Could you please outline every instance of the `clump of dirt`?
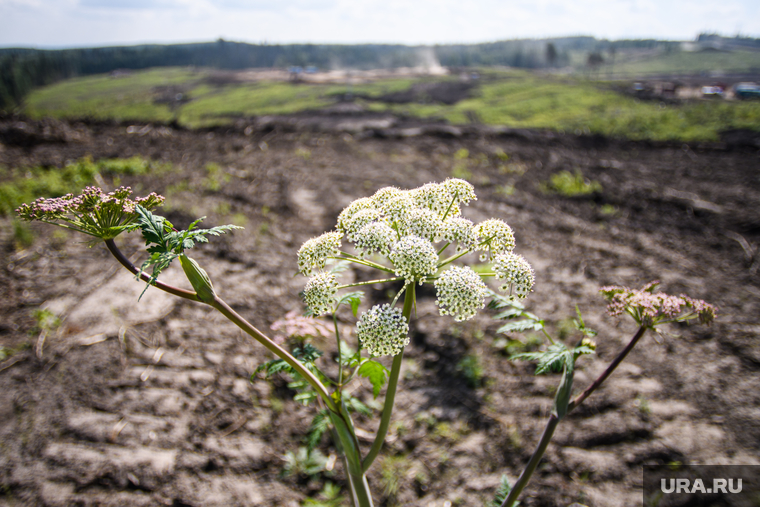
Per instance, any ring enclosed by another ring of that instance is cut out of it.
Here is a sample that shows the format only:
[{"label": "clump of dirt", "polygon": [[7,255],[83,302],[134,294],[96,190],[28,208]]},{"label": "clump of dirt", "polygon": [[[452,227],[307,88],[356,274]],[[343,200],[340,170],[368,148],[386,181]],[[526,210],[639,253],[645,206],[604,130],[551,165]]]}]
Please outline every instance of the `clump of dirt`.
[{"label": "clump of dirt", "polygon": [[[400,117],[383,126],[355,114],[351,131],[327,120],[302,127],[298,117],[242,120],[233,127],[196,131],[159,126],[87,122],[66,124],[0,119],[0,167],[58,166],[89,154],[93,159],[140,156],[174,163],[175,172],[121,179],[142,194],[155,190],[167,196],[167,213],[179,228],[205,214],[207,226],[233,222],[247,227],[193,251],[221,294],[235,309],[263,330],[302,305],[297,295],[306,281],[296,276],[296,251],[304,241],[334,227],[337,215],[348,202],[391,184],[407,189],[455,175],[475,183],[478,200],[463,211],[475,223],[493,216],[506,220],[516,232],[517,250],[535,266],[537,285],[526,304],[557,333],[579,305],[587,325],[599,331],[597,356],[580,359],[575,384],[581,390],[602,371],[635,331],[632,322],[607,317],[597,288],[611,284],[638,286],[657,278],[665,291],[705,299],[720,307],[720,317],[712,327],[676,326],[660,337],[646,336],[604,387],[562,423],[524,498],[525,506],[633,506],[641,504],[641,466],[646,463],[760,464],[758,316],[760,308],[760,157],[751,144],[671,145],[470,126],[407,124]],[[138,302],[142,285],[121,269],[101,245],[91,247],[48,226],[33,224],[34,246],[18,250],[10,226],[0,230],[0,282],[5,289],[0,305],[0,344],[18,351],[0,364],[0,500],[7,505],[173,505],[178,506],[299,505],[308,497],[316,497],[326,480],[342,483],[341,465],[314,478],[283,476],[285,453],[301,446],[314,410],[294,403],[284,380],[249,382],[250,373],[271,356],[210,309],[151,290]],[[491,498],[503,473],[515,478],[528,460],[546,422],[558,377],[534,377],[532,365],[508,362],[498,324],[484,313],[464,324],[439,316],[432,292],[422,292],[418,302],[390,436],[369,480],[380,505],[481,505]],[[586,198],[543,193],[540,184],[564,169],[600,183],[603,190]],[[40,355],[34,350],[41,334],[33,313],[43,307],[61,317],[62,326],[48,331]],[[139,263],[143,241],[135,234],[119,237],[120,248]],[[465,378],[461,365],[464,356],[475,356],[484,373],[477,383]],[[365,448],[378,421],[361,416],[356,421]],[[365,384],[353,394],[372,405],[371,388]],[[401,471],[392,488],[382,471],[384,467]],[[318,340],[329,366],[335,344]],[[167,280],[184,285],[182,272],[171,267]],[[370,280],[371,271],[351,270],[345,275]],[[364,306],[385,296],[370,288]],[[328,456],[336,451],[326,439],[319,447]],[[212,162],[223,169],[222,174],[208,172]],[[348,326],[355,321],[348,312],[340,320]],[[62,133],[45,136],[46,124]]]}]

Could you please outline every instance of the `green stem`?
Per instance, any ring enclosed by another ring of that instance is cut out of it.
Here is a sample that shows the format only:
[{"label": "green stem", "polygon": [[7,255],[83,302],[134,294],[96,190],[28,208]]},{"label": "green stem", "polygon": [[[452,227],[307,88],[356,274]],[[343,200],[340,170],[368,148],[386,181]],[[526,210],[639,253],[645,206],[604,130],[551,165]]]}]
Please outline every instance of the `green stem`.
[{"label": "green stem", "polygon": [[287,363],[311,385],[324,401],[328,408],[334,412],[339,410],[323,383],[299,361],[286,350],[281,347],[257,329],[225,303],[222,299],[217,296],[210,304],[242,330],[255,339],[265,347]]},{"label": "green stem", "polygon": [[[310,383],[315,390],[322,398],[328,407],[334,411],[339,410],[323,384],[293,356],[262,333],[236,312],[217,296],[209,305],[213,307],[219,311],[240,328],[279,357],[284,360],[306,380]],[[150,275],[140,270],[130,262],[118,248],[112,239],[105,240],[106,247],[123,266],[146,282],[151,279]],[[194,301],[200,302],[195,292],[177,288],[157,280],[153,283],[157,288],[173,295]]]},{"label": "green stem", "polygon": [[337,343],[338,357],[339,373],[338,377],[337,390],[340,395],[343,385],[343,366],[341,341],[337,319],[337,312],[333,312],[333,317],[335,332],[336,339]]},{"label": "green stem", "polygon": [[452,242],[447,242],[437,253],[438,256],[440,256],[451,243]]},{"label": "green stem", "polygon": [[[389,377],[384,406],[376,436],[372,446],[362,463],[362,468],[365,473],[367,471],[379,453],[382,447],[388,431],[400,374],[403,358],[403,350],[394,357]],[[415,294],[415,284],[410,284],[406,292],[402,313],[408,323],[410,322],[412,310],[414,306]]]},{"label": "green stem", "polygon": [[455,254],[448,258],[438,264],[437,268],[441,269],[440,268],[448,264],[469,253],[473,250],[468,249],[456,254]]},{"label": "green stem", "polygon": [[[113,239],[105,240],[105,245],[112,254],[127,270],[136,275],[139,274],[139,278],[148,283],[152,278],[149,274],[142,271],[129,261],[129,260],[118,248],[115,244]],[[152,285],[161,290],[173,295],[193,301],[200,302],[195,292],[175,287],[160,281],[161,280],[155,280]]]},{"label": "green stem", "polygon": [[335,289],[338,290],[358,286],[368,285],[372,285],[378,283],[382,283],[398,281],[405,279],[402,277],[393,277],[395,278],[380,279],[354,283],[350,284],[340,285]]},{"label": "green stem", "polygon": [[531,458],[528,464],[504,501],[500,507],[512,507],[520,494],[527,484],[541,459],[553,435],[559,421],[558,417],[553,413],[549,419],[538,445]]},{"label": "green stem", "polygon": [[348,257],[329,257],[327,258],[338,260],[345,260],[375,268],[389,273],[393,273],[395,272],[391,269],[382,265],[353,256],[344,252],[340,252]]},{"label": "green stem", "polygon": [[644,326],[640,326],[636,333],[628,344],[610,364],[606,370],[588,387],[568,404],[568,411],[569,412],[578,406],[605,381],[616,368],[625,358],[645,333],[648,328]]},{"label": "green stem", "polygon": [[[546,450],[548,444],[551,439],[559,421],[557,415],[553,414],[550,417],[541,439],[528,464],[522,473],[507,497],[500,507],[512,507],[521,492],[527,484]],[[567,413],[578,407],[583,401],[601,385],[625,358],[645,333],[648,328],[644,326],[640,326],[636,333],[628,344],[610,364],[604,372],[588,387],[568,404]]]}]

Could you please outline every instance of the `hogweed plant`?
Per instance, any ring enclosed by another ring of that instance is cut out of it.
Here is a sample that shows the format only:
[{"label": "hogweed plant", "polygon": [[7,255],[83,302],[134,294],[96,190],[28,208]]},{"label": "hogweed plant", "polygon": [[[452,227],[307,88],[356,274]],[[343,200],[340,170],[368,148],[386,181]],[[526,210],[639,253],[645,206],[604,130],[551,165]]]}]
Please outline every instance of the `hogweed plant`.
[{"label": "hogweed plant", "polygon": [[[338,354],[337,374],[330,375],[318,364],[323,353],[303,338],[290,351],[257,329],[225,303],[215,291],[207,272],[185,253],[199,243],[237,228],[230,225],[199,230],[200,219],[181,232],[164,218],[151,212],[165,200],[156,194],[132,199],[129,187],[107,193],[89,186],[81,195],[39,200],[16,210],[20,218],[56,224],[101,239],[118,261],[141,281],[168,293],[213,307],[278,357],[260,366],[253,375],[289,374],[296,401],[318,407],[307,437],[307,454],[313,451],[324,433],[331,433],[344,465],[350,499],[353,507],[368,507],[374,505],[366,474],[380,452],[389,429],[405,350],[409,343],[418,286],[433,285],[440,314],[457,322],[471,319],[487,305],[503,311],[496,318],[510,320],[499,331],[542,330],[550,341],[544,351],[517,355],[513,359],[538,361],[537,373],[562,372],[551,417],[537,449],[514,487],[504,478],[493,504],[513,506],[542,456],[558,422],[599,387],[645,333],[666,322],[696,319],[709,324],[716,311],[711,305],[685,296],[674,297],[654,293],[654,284],[637,291],[621,287],[606,287],[601,290],[610,300],[610,314],[629,313],[640,325],[638,332],[602,376],[578,396],[571,400],[574,365],[579,356],[594,353],[593,331],[586,329],[579,312],[577,326],[587,336],[573,348],[551,339],[538,317],[526,311],[521,303],[534,288],[534,273],[529,263],[515,252],[515,237],[509,225],[496,218],[475,224],[462,216],[462,208],[477,198],[472,185],[462,179],[450,179],[409,190],[387,187],[349,204],[339,215],[335,230],[304,242],[297,254],[298,271],[307,278],[302,294],[309,317],[331,316]],[[369,449],[361,448],[351,413],[373,414],[371,410],[351,394],[350,384],[360,377],[369,379],[375,399],[386,388],[377,432]],[[139,230],[143,233],[148,257],[137,269],[113,243],[117,234]],[[357,287],[382,284],[397,288],[387,300],[358,314],[363,294]],[[178,258],[193,290],[174,287],[159,280],[159,274]],[[341,284],[340,278],[352,264],[377,271],[375,279]],[[342,335],[337,316],[340,307],[348,306],[356,319],[355,333]],[[288,334],[305,334],[314,327],[292,315],[278,326],[291,329]],[[490,267],[477,272],[464,262],[474,251]],[[496,278],[501,294],[490,290],[483,279]],[[391,356],[390,370],[377,359]],[[355,343],[345,337],[356,336]]]}]

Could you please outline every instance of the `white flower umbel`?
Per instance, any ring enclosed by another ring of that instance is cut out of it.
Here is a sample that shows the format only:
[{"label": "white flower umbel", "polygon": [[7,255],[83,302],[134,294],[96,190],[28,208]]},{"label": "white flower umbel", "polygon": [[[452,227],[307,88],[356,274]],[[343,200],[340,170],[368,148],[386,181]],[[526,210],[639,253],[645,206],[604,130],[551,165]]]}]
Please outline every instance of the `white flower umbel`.
[{"label": "white flower umbel", "polygon": [[475,234],[478,236],[480,244],[479,249],[486,251],[481,256],[481,260],[484,261],[490,257],[493,259],[495,255],[511,252],[515,246],[515,239],[511,228],[504,222],[498,219],[490,219],[478,224],[475,228]]},{"label": "white flower umbel", "polygon": [[415,236],[406,236],[394,244],[389,257],[394,266],[394,270],[397,276],[404,277],[406,283],[412,283],[418,280],[422,284],[424,278],[435,273],[437,269],[438,256],[432,243],[426,239]]},{"label": "white flower umbel", "polygon": [[391,199],[407,192],[395,187],[385,187],[378,190],[371,198],[375,207],[379,210]]},{"label": "white flower umbel", "polygon": [[451,178],[444,181],[441,185],[448,195],[448,199],[453,201],[457,204],[463,204],[468,205],[470,201],[477,200],[473,185],[463,179]]},{"label": "white flower umbel", "polygon": [[489,292],[487,287],[483,282],[478,274],[469,267],[454,266],[442,273],[440,277],[435,283],[437,291],[437,303],[441,315],[450,315],[457,321],[467,320],[475,316],[477,312],[485,306],[485,299]]},{"label": "white flower umbel", "polygon": [[400,353],[410,340],[408,334],[409,326],[400,309],[387,305],[376,305],[362,315],[356,325],[358,337],[363,347],[372,355],[377,357],[389,355],[394,356]]},{"label": "white flower umbel", "polygon": [[332,312],[337,301],[335,297],[338,285],[335,276],[331,273],[322,272],[317,274],[310,278],[305,287],[303,293],[304,302],[312,311],[315,317]]},{"label": "white flower umbel", "polygon": [[525,299],[531,291],[533,287],[535,278],[533,269],[527,261],[521,256],[510,252],[509,253],[497,255],[494,260],[493,270],[496,274],[496,279],[503,279],[505,283],[500,286],[501,290],[507,292],[519,299]]},{"label": "white flower umbel", "polygon": [[441,223],[436,233],[436,242],[441,241],[445,241],[457,244],[457,251],[474,249],[477,242],[477,238],[475,234],[473,223],[469,220],[461,217],[450,217]]},{"label": "white flower umbel", "polygon": [[375,209],[373,198],[365,197],[353,201],[339,214],[336,227],[339,232],[346,233],[346,228],[351,220],[358,211],[369,209]]},{"label": "white flower umbel", "polygon": [[461,211],[457,203],[452,201],[452,197],[447,189],[442,184],[434,183],[429,183],[410,191],[414,199],[416,206],[430,210],[434,212],[443,219],[444,214],[447,218],[453,216],[459,216]]},{"label": "white flower umbel", "polygon": [[359,253],[360,257],[372,254],[376,252],[386,256],[390,253],[390,249],[397,237],[396,232],[384,222],[373,222],[366,225],[357,233],[353,235],[355,247]]},{"label": "white flower umbel", "polygon": [[298,261],[299,271],[306,276],[310,275],[313,269],[324,269],[326,258],[337,255],[341,246],[342,233],[338,232],[329,232],[317,237],[306,241],[298,251]]},{"label": "white flower umbel", "polygon": [[395,223],[403,223],[409,211],[415,208],[415,203],[409,192],[403,192],[386,201],[381,211],[386,221],[388,221],[391,225]]},{"label": "white flower umbel", "polygon": [[365,209],[357,212],[345,226],[345,231],[350,242],[354,242],[356,239],[356,234],[368,224],[380,219],[380,213],[374,209]]},{"label": "white flower umbel", "polygon": [[404,235],[413,235],[433,241],[441,221],[437,214],[430,210],[419,208],[409,211],[403,223],[399,225],[399,231]]}]

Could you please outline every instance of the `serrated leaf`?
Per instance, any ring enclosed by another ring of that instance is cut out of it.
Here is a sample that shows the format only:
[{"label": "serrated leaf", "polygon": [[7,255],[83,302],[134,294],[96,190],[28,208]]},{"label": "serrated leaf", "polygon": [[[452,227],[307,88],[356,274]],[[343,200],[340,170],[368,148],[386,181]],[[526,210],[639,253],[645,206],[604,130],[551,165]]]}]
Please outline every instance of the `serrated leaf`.
[{"label": "serrated leaf", "polygon": [[329,429],[330,419],[325,409],[316,414],[311,423],[306,438],[306,443],[309,451],[313,450],[319,443],[324,433]]},{"label": "serrated leaf", "polygon": [[497,331],[497,333],[520,332],[530,330],[534,330],[539,331],[544,328],[543,323],[544,322],[531,320],[525,319],[527,320],[522,320],[510,322],[501,327]]},{"label": "serrated leaf", "polygon": [[[508,478],[506,475],[502,475],[500,481],[499,487],[498,487],[493,500],[489,506],[490,507],[500,507],[511,491],[512,487]],[[518,507],[520,503],[519,501],[513,503],[514,507]]]},{"label": "serrated leaf", "polygon": [[252,375],[251,379],[254,380],[255,376],[259,373],[263,371],[265,372],[265,377],[268,378],[277,373],[283,372],[291,374],[296,373],[288,363],[281,359],[277,359],[275,360],[269,361],[263,364],[259,365]]},{"label": "serrated leaf", "polygon": [[573,361],[573,353],[567,349],[565,345],[561,343],[556,343],[548,347],[547,351],[539,352],[535,352],[518,354],[510,357],[510,360],[515,360],[538,361],[537,368],[535,374],[538,375],[548,372],[557,372],[561,370],[566,362]]},{"label": "serrated leaf", "polygon": [[373,411],[358,399],[349,395],[344,392],[343,400],[348,410],[360,413],[367,416],[371,416]]},{"label": "serrated leaf", "polygon": [[309,391],[297,394],[293,397],[294,401],[295,401],[304,405],[307,405],[316,399],[317,395],[314,391]]},{"label": "serrated leaf", "polygon": [[340,346],[340,360],[343,365],[347,367],[352,368],[356,367],[360,363],[361,359],[361,355],[360,351],[356,351],[351,347],[344,341],[341,341]]},{"label": "serrated leaf", "polygon": [[576,358],[580,355],[593,354],[595,353],[595,349],[585,345],[580,345],[582,346],[575,347],[573,350],[574,355]]},{"label": "serrated leaf", "polygon": [[334,274],[338,274],[343,272],[347,270],[351,267],[351,263],[345,259],[340,261],[336,262],[330,267],[329,272]]},{"label": "serrated leaf", "polygon": [[323,355],[323,352],[318,349],[311,344],[307,343],[301,347],[293,349],[293,354],[297,359],[303,363],[313,362]]},{"label": "serrated leaf", "polygon": [[345,294],[340,298],[338,302],[338,306],[345,304],[350,305],[352,312],[355,318],[357,315],[359,306],[364,295],[363,291],[358,291]]},{"label": "serrated leaf", "polygon": [[375,399],[379,394],[381,389],[387,381],[389,372],[387,368],[379,362],[372,360],[367,360],[359,367],[358,374],[363,377],[368,378],[373,387],[373,394]]},{"label": "serrated leaf", "polygon": [[492,317],[496,320],[503,320],[516,317],[522,315],[522,309],[512,307]]}]

